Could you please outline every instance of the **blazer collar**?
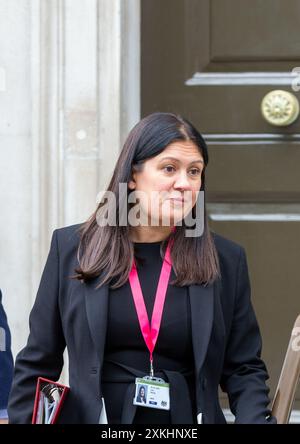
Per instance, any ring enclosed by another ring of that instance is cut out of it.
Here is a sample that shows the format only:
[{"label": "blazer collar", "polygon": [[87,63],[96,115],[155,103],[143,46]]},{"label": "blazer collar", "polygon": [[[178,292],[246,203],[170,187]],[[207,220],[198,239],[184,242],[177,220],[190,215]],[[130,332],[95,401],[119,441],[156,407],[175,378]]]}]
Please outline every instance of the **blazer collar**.
[{"label": "blazer collar", "polygon": [[[203,286],[195,284],[188,287],[191,311],[191,316],[192,338],[196,372],[198,377],[205,358],[212,330],[214,305],[214,285]],[[90,282],[91,283],[83,284],[85,293],[85,300],[88,323],[93,341],[98,354],[101,367],[103,362],[104,354],[108,312],[108,304],[109,288],[107,283],[98,289],[95,288],[102,278],[102,275]]]},{"label": "blazer collar", "polygon": [[191,319],[192,337],[196,374],[197,378],[199,376],[206,354],[211,335],[214,312],[214,292],[215,286],[212,284],[206,286],[195,284],[188,286],[191,311]]}]

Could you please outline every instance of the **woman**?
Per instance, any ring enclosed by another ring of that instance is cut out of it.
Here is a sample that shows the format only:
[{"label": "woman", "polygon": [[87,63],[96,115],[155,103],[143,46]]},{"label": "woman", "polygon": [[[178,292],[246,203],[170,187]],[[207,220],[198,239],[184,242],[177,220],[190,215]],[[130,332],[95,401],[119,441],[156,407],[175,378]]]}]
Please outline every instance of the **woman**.
[{"label": "woman", "polygon": [[13,358],[11,350],[11,336],[9,327],[7,322],[7,318],[2,303],[2,294],[0,290],[0,424],[6,423],[8,418],[7,415],[7,406],[8,398],[11,386],[13,373]]},{"label": "woman", "polygon": [[137,402],[142,403],[146,403],[145,388],[144,386],[140,386],[139,391],[137,397]]},{"label": "woman", "polygon": [[[261,358],[261,337],[251,303],[246,258],[243,248],[209,231],[202,206],[205,172],[208,162],[207,146],[199,133],[185,118],[169,113],[153,113],[140,121],[131,131],[120,154],[107,191],[93,215],[83,224],[55,230],[35,303],[30,316],[30,333],[27,345],[19,354],[16,361],[14,381],[9,404],[10,423],[30,423],[36,380],[39,375],[55,381],[59,378],[63,363],[63,351],[68,346],[70,391],[59,419],[61,423],[98,423],[101,412],[106,411],[109,423],[226,423],[218,399],[218,386],[228,393],[231,409],[238,423],[264,423],[275,422],[268,409],[267,370]],[[137,381],[150,383],[160,377],[160,382],[152,387],[154,409],[133,405]]]}]

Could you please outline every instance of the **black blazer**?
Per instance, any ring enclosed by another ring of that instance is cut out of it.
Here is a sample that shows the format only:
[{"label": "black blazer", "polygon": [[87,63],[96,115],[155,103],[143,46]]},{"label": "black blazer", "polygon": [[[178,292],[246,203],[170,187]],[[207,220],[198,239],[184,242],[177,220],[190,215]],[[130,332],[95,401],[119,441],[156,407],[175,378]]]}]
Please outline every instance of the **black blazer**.
[{"label": "black blazer", "polygon": [[[87,284],[69,278],[78,264],[76,255],[79,239],[76,226],[54,230],[49,254],[41,280],[35,303],[30,315],[30,333],[27,345],[17,356],[12,390],[10,395],[8,412],[10,423],[27,423],[31,421],[36,381],[39,375],[54,380],[59,378],[63,364],[63,352],[67,345],[69,360],[69,383],[71,389],[59,419],[60,423],[98,423],[102,407],[101,377],[107,322],[108,296],[108,284],[95,291],[94,287],[100,277]],[[197,413],[204,423],[226,423],[218,399],[218,386],[228,393],[231,409],[238,423],[265,423],[276,422],[275,418],[270,417],[268,391],[265,381],[268,377],[267,370],[261,358],[261,338],[256,318],[250,300],[250,288],[245,253],[241,246],[214,234],[216,247],[219,254],[222,278],[210,286],[194,285],[188,286],[192,316],[192,333],[196,380]]]}]

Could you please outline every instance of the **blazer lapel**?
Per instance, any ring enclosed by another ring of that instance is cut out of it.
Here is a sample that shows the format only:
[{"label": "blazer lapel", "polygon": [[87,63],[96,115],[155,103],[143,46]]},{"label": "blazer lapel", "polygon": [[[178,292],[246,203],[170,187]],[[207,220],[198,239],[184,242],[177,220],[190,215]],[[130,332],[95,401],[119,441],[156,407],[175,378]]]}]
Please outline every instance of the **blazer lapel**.
[{"label": "blazer lapel", "polygon": [[212,284],[205,287],[201,285],[194,284],[188,287],[190,301],[191,311],[192,336],[195,365],[197,374],[196,375],[197,379],[198,379],[204,360],[207,350],[208,344],[210,339],[213,321],[214,295],[214,285]]},{"label": "blazer lapel", "polygon": [[84,285],[85,299],[86,310],[89,327],[94,344],[99,356],[101,366],[102,366],[105,344],[107,326],[108,304],[108,297],[109,291],[108,284],[103,285],[98,289],[95,288],[102,278],[102,274],[91,282],[83,284]]}]

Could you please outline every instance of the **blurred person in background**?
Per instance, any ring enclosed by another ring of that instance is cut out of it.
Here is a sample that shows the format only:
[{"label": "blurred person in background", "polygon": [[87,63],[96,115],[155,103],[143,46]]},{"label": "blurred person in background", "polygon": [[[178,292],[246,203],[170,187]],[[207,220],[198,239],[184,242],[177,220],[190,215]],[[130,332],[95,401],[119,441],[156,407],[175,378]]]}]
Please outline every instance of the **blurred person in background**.
[{"label": "blurred person in background", "polygon": [[0,290],[0,425],[8,422],[7,408],[8,398],[11,386],[13,373],[13,359],[11,351],[11,338],[10,331],[8,326],[6,314],[3,307],[2,302],[2,294]]}]

